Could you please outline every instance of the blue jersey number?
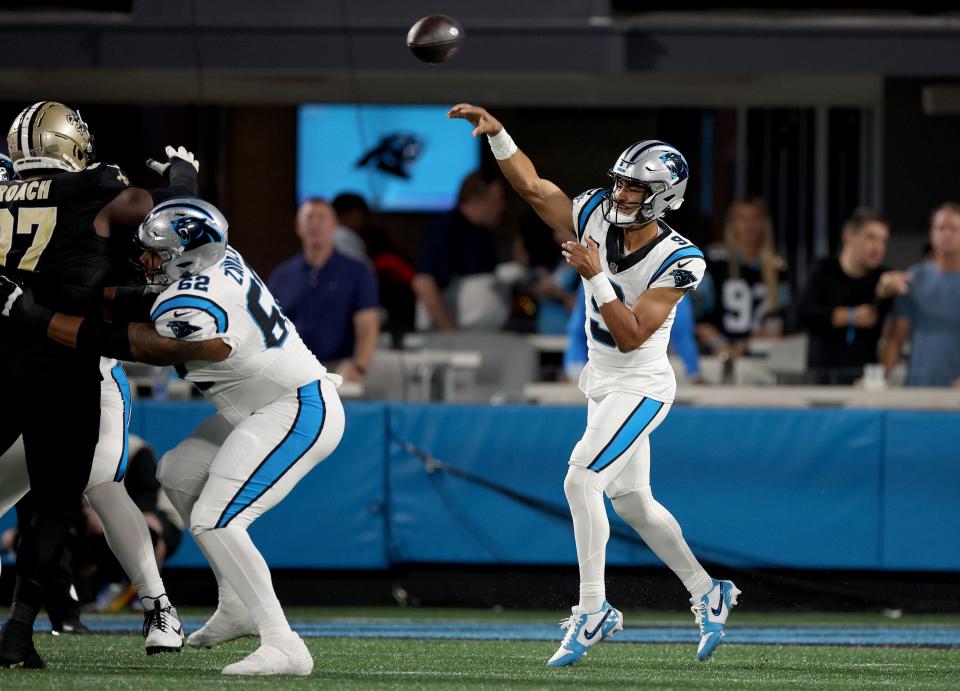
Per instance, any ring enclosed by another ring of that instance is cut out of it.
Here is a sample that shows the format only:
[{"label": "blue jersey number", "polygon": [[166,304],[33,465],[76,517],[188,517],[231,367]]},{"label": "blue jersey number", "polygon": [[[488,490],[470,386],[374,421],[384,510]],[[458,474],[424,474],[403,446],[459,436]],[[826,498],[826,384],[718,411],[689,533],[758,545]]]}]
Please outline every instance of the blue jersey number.
[{"label": "blue jersey number", "polygon": [[265,346],[271,348],[282,346],[288,335],[289,331],[286,318],[267,292],[268,304],[266,308],[262,303],[264,287],[258,276],[251,272],[251,280],[247,298],[248,311],[262,333]]},{"label": "blue jersey number", "polygon": [[[617,346],[612,334],[601,326],[597,320],[590,318],[590,331],[593,339],[609,347],[616,348]],[[612,280],[610,281],[618,300],[625,303],[625,294],[621,286]],[[594,313],[599,315],[600,311],[595,299],[591,297],[591,303]]]}]

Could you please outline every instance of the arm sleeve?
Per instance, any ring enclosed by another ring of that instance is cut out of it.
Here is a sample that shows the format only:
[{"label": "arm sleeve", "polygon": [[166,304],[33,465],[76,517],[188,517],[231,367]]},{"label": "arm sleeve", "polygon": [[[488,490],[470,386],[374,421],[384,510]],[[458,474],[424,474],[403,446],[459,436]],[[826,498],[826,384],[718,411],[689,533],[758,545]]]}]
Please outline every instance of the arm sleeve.
[{"label": "arm sleeve", "polygon": [[231,332],[228,313],[220,305],[208,298],[181,292],[169,298],[166,293],[159,297],[150,315],[158,334],[165,337],[179,340],[200,341],[219,338],[225,341],[234,351],[240,340]]},{"label": "arm sleeve", "polygon": [[691,296],[688,292],[677,305],[675,316],[670,335],[670,344],[682,360],[688,377],[695,377],[699,375],[699,355],[695,337],[695,328]]},{"label": "arm sleeve", "polygon": [[676,250],[666,257],[651,278],[648,288],[681,288],[694,291],[701,282],[705,273],[706,265],[702,252],[694,247],[687,247]]},{"label": "arm sleeve", "polygon": [[191,163],[180,159],[175,159],[171,164],[167,172],[169,183],[167,187],[152,189],[150,193],[155,205],[172,198],[182,196],[198,196],[198,172]]}]

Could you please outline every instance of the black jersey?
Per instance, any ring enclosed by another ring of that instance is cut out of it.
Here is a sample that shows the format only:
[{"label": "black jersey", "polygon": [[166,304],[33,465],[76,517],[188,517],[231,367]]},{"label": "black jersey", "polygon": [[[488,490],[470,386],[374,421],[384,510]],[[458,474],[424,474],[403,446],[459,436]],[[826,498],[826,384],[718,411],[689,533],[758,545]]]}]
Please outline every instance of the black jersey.
[{"label": "black jersey", "polygon": [[[93,222],[99,211],[130,183],[117,166],[97,164],[77,173],[65,172],[0,184],[0,271],[31,287],[38,303],[57,311],[81,315],[89,313],[96,304],[111,268],[110,240],[96,235]],[[99,377],[98,358],[57,345],[43,337],[26,334],[15,324],[0,320],[0,377],[51,376],[83,369]]]},{"label": "black jersey", "polygon": [[786,289],[788,277],[784,266],[779,270],[778,276],[781,293],[778,297],[779,305],[771,311],[767,285],[764,281],[760,266],[738,261],[736,276],[731,275],[728,248],[721,246],[713,246],[706,251],[707,270],[713,282],[714,302],[706,318],[730,339],[743,339],[762,329],[767,318],[781,314],[788,295]]}]

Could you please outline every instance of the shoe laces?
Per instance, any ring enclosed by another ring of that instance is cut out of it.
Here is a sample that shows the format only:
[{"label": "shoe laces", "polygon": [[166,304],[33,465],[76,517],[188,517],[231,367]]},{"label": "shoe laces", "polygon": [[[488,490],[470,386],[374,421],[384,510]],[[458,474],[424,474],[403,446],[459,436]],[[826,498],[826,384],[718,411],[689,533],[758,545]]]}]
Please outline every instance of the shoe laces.
[{"label": "shoe laces", "polygon": [[704,632],[704,623],[707,606],[707,603],[702,600],[694,604],[690,608],[695,617],[695,622],[699,625],[701,636]]},{"label": "shoe laces", "polygon": [[566,630],[566,633],[561,643],[561,647],[566,647],[572,639],[576,631],[578,621],[582,615],[575,612],[568,617],[559,621],[559,627]]},{"label": "shoe laces", "polygon": [[156,601],[152,610],[145,610],[144,616],[143,635],[146,636],[151,629],[156,629],[165,633],[170,625],[169,619],[172,615],[173,607],[169,604],[165,607],[160,607],[159,601]]}]

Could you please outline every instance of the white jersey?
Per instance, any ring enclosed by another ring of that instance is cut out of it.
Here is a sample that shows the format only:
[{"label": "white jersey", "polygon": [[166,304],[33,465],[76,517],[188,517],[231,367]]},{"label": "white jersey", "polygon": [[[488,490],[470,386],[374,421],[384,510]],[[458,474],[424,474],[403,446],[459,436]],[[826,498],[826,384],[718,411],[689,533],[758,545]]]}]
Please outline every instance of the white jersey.
[{"label": "white jersey", "polygon": [[259,409],[311,382],[325,378],[337,382],[339,376],[326,374],[326,370],[304,344],[292,323],[287,319],[262,281],[235,250],[228,246],[225,259],[197,275],[184,278],[172,284],[157,297],[150,314],[159,335],[182,340],[202,340],[220,338],[232,348],[231,354],[222,362],[186,362],[176,367],[180,376],[194,383],[234,426]]},{"label": "white jersey", "polygon": [[[640,295],[649,289],[661,287],[695,289],[702,279],[706,268],[703,252],[660,220],[658,237],[640,250],[625,254],[622,229],[608,223],[603,217],[602,206],[609,193],[607,189],[593,189],[579,195],[573,202],[573,223],[579,239],[584,245],[590,237],[599,245],[601,264],[619,299],[632,309]],[[672,310],[664,322],[638,349],[625,353],[620,353],[595,303],[589,282],[584,280],[586,307],[585,329],[588,343],[588,362],[580,377],[580,389],[592,399],[614,391],[636,393],[666,403],[673,402],[676,389],[675,376],[667,355],[667,345],[676,310]]]}]

